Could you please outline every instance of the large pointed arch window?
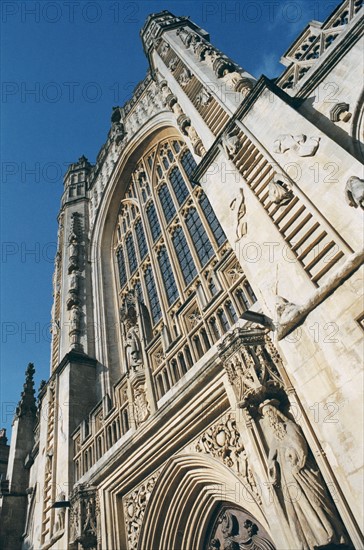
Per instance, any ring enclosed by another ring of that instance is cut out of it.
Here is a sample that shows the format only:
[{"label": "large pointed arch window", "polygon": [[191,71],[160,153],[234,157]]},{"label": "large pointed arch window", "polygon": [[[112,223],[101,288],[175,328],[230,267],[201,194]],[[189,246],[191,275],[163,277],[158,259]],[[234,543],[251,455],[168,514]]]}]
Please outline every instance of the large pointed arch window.
[{"label": "large pointed arch window", "polygon": [[204,191],[191,177],[197,165],[194,157],[181,138],[173,136],[154,143],[141,155],[132,172],[130,184],[122,201],[114,234],[115,265],[119,303],[121,307],[128,291],[134,290],[135,294],[149,312],[151,324],[150,331],[152,335],[148,343],[147,356],[151,356],[152,374],[159,399],[174,384],[236,323],[242,312],[249,308],[256,298],[239,266],[221,225]]}]

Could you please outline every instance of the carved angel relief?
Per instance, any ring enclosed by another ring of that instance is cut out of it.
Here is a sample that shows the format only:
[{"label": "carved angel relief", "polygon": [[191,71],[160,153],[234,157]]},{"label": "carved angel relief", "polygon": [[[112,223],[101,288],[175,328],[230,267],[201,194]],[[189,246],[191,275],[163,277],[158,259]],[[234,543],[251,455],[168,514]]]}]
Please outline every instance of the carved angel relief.
[{"label": "carved angel relief", "polygon": [[274,142],[273,147],[273,151],[276,153],[282,154],[289,150],[291,150],[301,157],[314,156],[319,146],[320,138],[315,136],[311,137],[308,137],[304,134],[300,134],[295,136],[288,134],[283,134],[278,136]]},{"label": "carved angel relief", "polygon": [[181,73],[178,81],[182,87],[186,87],[188,85],[192,78],[192,74],[190,70],[186,68],[184,68]]},{"label": "carved angel relief", "polygon": [[288,204],[292,200],[293,196],[292,186],[289,180],[282,174],[275,173],[273,178],[269,184],[269,197],[268,195],[270,201],[281,206]]},{"label": "carved angel relief", "polygon": [[222,137],[222,145],[229,159],[236,155],[238,152],[240,148],[240,140],[236,132],[236,130],[234,130],[230,132],[225,132]]},{"label": "carved angel relief", "polygon": [[211,102],[212,98],[211,94],[204,88],[202,88],[200,92],[197,94],[196,99],[196,104],[199,106],[205,107],[206,106]]}]

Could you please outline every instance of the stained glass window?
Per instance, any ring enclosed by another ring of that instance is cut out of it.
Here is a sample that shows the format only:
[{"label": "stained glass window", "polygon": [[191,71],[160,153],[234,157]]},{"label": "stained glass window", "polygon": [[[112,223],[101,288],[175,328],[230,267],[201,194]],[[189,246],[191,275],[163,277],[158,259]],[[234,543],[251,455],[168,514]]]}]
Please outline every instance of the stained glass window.
[{"label": "stained glass window", "polygon": [[178,227],[174,232],[172,239],[173,243],[185,283],[187,285],[192,281],[197,274],[196,266],[195,265],[184,234],[182,227]]},{"label": "stained glass window", "polygon": [[128,236],[126,239],[126,246],[128,258],[129,263],[130,273],[133,273],[136,269],[138,264],[136,256],[134,244],[132,235],[130,232]]},{"label": "stained glass window", "polygon": [[141,220],[139,220],[135,225],[135,230],[138,244],[139,252],[139,253],[141,260],[147,255],[148,251],[148,249],[142,224]]},{"label": "stained glass window", "polygon": [[171,183],[179,205],[183,203],[189,194],[189,192],[180,170],[176,167],[172,169],[170,175],[170,179],[169,177]]},{"label": "stained glass window", "polygon": [[147,208],[147,214],[150,227],[153,239],[153,242],[157,240],[161,233],[161,229],[157,215],[154,203],[152,201]]},{"label": "stained glass window", "polygon": [[204,228],[200,218],[195,208],[190,209],[186,218],[186,224],[193,242],[202,267],[203,267],[214,254],[214,252],[210,241]]},{"label": "stained glass window", "polygon": [[167,223],[169,223],[174,216],[176,212],[171,195],[168,188],[166,184],[164,183],[160,188],[158,193],[162,207],[165,217]]},{"label": "stained glass window", "polygon": [[125,262],[123,250],[122,248],[119,248],[117,252],[117,258],[119,273],[120,286],[123,287],[126,283],[127,279],[126,275]]},{"label": "stained glass window", "polygon": [[166,248],[163,247],[158,257],[158,261],[167,297],[168,305],[172,304],[178,299],[179,295],[174,276],[168,255]]},{"label": "stained glass window", "polygon": [[150,307],[150,312],[153,323],[156,323],[161,317],[161,309],[157,293],[154,276],[151,267],[148,267],[145,273],[145,281]]},{"label": "stained glass window", "polygon": [[203,191],[199,199],[199,202],[204,213],[206,219],[214,235],[216,242],[220,247],[227,239],[225,234],[212,208],[209,200]]},{"label": "stained glass window", "polygon": [[190,176],[194,170],[196,168],[197,164],[192,155],[190,151],[186,151],[182,156],[181,159],[181,163],[184,169],[187,176],[187,177],[191,177]]}]

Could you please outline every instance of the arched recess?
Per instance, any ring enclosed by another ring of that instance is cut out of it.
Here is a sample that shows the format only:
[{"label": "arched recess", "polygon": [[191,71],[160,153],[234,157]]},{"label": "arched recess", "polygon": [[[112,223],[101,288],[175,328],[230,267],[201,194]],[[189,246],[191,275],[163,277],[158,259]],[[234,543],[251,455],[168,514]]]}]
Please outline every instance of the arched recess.
[{"label": "arched recess", "polygon": [[205,550],[206,537],[212,532],[214,522],[222,507],[230,504],[245,512],[269,534],[269,527],[261,508],[252,494],[229,469],[218,461],[209,457],[198,454],[183,455],[173,456],[167,463],[160,475],[146,507],[138,544],[138,550],[164,549],[173,550]]},{"label": "arched recess", "polygon": [[146,124],[143,133],[136,136],[122,152],[105,191],[97,212],[91,234],[90,252],[92,260],[95,326],[95,340],[96,358],[104,367],[100,381],[102,394],[111,393],[111,388],[121,376],[120,367],[122,363],[120,345],[116,328],[119,322],[116,299],[112,244],[112,239],[121,201],[124,197],[130,181],[130,176],[143,152],[160,140],[169,137],[184,138],[174,124],[173,113],[166,112],[156,116],[153,120]]}]

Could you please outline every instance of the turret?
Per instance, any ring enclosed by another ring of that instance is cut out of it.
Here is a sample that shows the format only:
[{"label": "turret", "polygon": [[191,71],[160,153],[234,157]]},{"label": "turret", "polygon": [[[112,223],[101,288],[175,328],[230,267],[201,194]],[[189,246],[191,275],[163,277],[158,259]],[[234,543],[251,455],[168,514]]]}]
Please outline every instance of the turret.
[{"label": "turret", "polygon": [[29,469],[33,461],[31,454],[34,442],[34,429],[36,421],[36,406],[34,384],[34,365],[30,362],[26,370],[24,387],[15,414],[13,424],[8,466],[6,478],[8,487],[6,492],[3,492],[2,516],[0,538],[0,547],[4,550],[16,550],[22,547],[22,535],[24,531],[26,514],[27,498],[27,492],[29,480]]}]

